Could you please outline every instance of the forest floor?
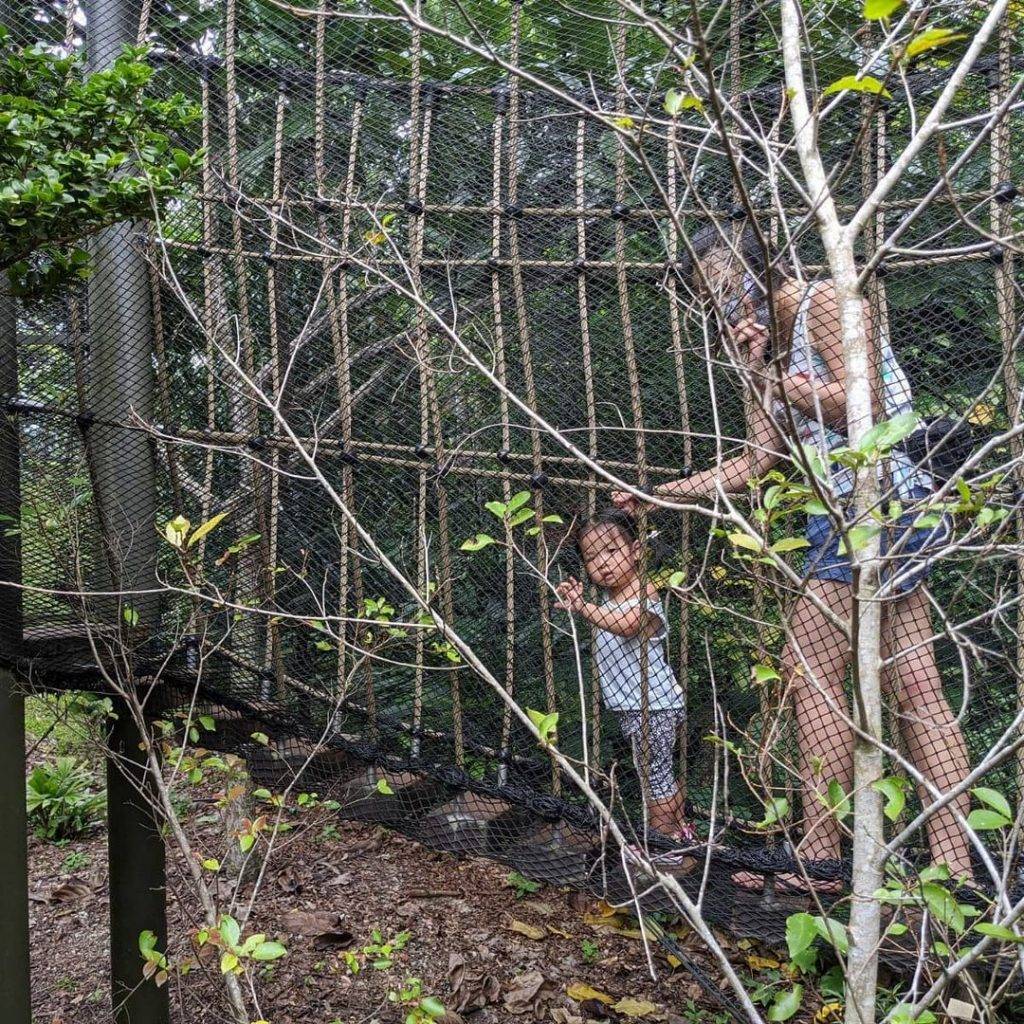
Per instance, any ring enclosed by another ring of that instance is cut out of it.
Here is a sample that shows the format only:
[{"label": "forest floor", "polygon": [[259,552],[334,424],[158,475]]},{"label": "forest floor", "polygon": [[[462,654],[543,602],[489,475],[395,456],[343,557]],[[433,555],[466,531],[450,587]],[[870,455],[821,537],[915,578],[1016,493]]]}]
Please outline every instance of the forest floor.
[{"label": "forest floor", "polygon": [[[447,1008],[449,1024],[545,1021],[554,1024],[635,1020],[673,1024],[725,1024],[729,1020],[685,970],[671,964],[655,944],[647,950],[633,919],[579,893],[528,882],[497,863],[431,850],[376,826],[342,821],[328,809],[315,808],[280,847],[260,888],[246,933],[261,932],[287,946],[287,956],[258,970],[253,980],[262,1019],[270,1024],[400,1024],[406,1016],[391,998],[419,978],[424,996],[434,996]],[[102,825],[60,846],[30,835],[30,898],[35,1024],[106,1024],[110,1019],[108,966],[107,841]],[[215,950],[184,977],[170,980],[173,1018],[178,1024],[219,1024],[228,1018]],[[168,900],[169,932],[189,954],[187,939],[201,924],[198,901],[184,881],[180,857],[169,856]],[[768,1003],[776,986],[791,984],[768,951],[745,942],[729,945],[743,971]],[[181,813],[198,848],[212,848],[225,834],[211,794],[200,789]],[[30,764],[69,752],[67,739],[34,744]],[[679,943],[715,978],[715,971],[693,936],[680,929]],[[222,902],[247,901],[252,887],[221,893]],[[171,939],[170,958],[180,956]],[[391,942],[391,953],[374,948]],[[91,764],[98,783],[101,765]]]}]

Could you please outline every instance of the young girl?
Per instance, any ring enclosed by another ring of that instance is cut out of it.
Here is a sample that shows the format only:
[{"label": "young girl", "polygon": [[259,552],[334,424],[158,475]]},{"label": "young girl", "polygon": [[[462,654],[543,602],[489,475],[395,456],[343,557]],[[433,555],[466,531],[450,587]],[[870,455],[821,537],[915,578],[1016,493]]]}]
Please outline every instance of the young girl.
[{"label": "young girl", "polygon": [[[724,312],[725,332],[754,378],[766,381],[774,422],[758,406],[753,416],[746,450],[709,468],[654,488],[654,495],[684,501],[718,492],[746,493],[749,480],[761,478],[780,458],[782,431],[790,441],[814,446],[827,466],[833,449],[845,445],[847,378],[838,298],[832,281],[801,285],[764,251],[752,227],[711,222],[691,239],[694,290]],[[853,732],[845,723],[847,700],[844,683],[851,656],[849,633],[841,624],[851,622],[854,575],[850,558],[840,551],[840,535],[827,516],[810,515],[807,526],[807,591],[789,608],[788,641],[781,657],[793,706],[803,788],[803,837],[795,850],[800,860],[837,864],[844,830],[823,788],[834,779],[849,793],[853,785]],[[915,527],[916,514],[908,513],[880,537],[885,556],[879,596],[884,598],[886,674],[907,756],[941,794],[957,787],[970,770],[964,735],[945,695],[934,652],[930,606],[921,586],[944,542],[946,527]],[[963,792],[934,811],[926,825],[933,859],[969,881],[974,876],[968,839],[957,818],[969,814],[970,796]],[[885,337],[879,337],[872,370],[876,422],[913,411],[910,385]],[[928,493],[932,481],[898,448],[889,456],[889,494],[911,508]],[[839,880],[818,880],[799,872],[776,876],[776,883],[794,894],[835,893],[842,889]],[[845,504],[850,504],[854,481],[849,471],[832,465],[833,494]],[[753,872],[739,872],[733,881],[750,889],[763,889],[764,879]],[[619,492],[611,500],[626,512],[639,505],[630,493]],[[770,352],[770,323],[775,320],[777,352]],[[933,800],[922,785],[920,798],[927,807]],[[774,359],[779,378],[768,372],[767,359]],[[870,330],[874,330],[867,303],[863,312]]]},{"label": "young girl", "polygon": [[[625,737],[630,741],[638,773],[644,778],[643,764],[646,760],[646,803],[650,827],[688,847],[697,841],[692,826],[685,822],[683,797],[677,785],[673,762],[678,731],[685,722],[685,699],[666,657],[664,642],[668,625],[656,590],[641,579],[639,568],[641,548],[630,516],[613,509],[587,522],[579,532],[578,543],[587,576],[607,594],[605,604],[586,602],[582,584],[573,577],[558,585],[558,607],[581,616],[597,628],[595,652],[604,706],[615,713]],[[648,730],[645,738],[642,728],[642,690],[646,684],[648,695]],[[646,643],[647,665],[642,664],[643,647]]]}]

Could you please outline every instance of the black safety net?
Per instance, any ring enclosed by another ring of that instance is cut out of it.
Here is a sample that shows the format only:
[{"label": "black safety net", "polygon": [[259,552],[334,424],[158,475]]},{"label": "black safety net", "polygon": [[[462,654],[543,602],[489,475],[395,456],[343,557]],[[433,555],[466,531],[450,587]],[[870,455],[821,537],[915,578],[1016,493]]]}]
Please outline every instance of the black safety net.
[{"label": "black safety net", "polygon": [[[174,145],[202,158],[159,215],[105,229],[89,241],[93,272],[80,284],[17,303],[4,352],[4,572],[24,587],[3,590],[4,658],[38,686],[143,687],[156,718],[178,710],[213,718],[200,743],[246,754],[255,784],[274,790],[304,771],[303,788],[340,791],[341,814],[382,822],[430,845],[499,858],[528,876],[629,898],[640,857],[666,865],[711,919],[740,931],[779,936],[799,867],[834,900],[848,881],[851,826],[851,594],[862,578],[850,555],[879,542],[885,742],[921,774],[890,769],[894,834],[985,759],[984,786],[1016,799],[1023,649],[1018,628],[1020,549],[1020,118],[1011,18],[983,48],[930,138],[907,159],[856,240],[877,431],[859,447],[848,444],[840,303],[793,128],[774,11],[753,6],[583,3],[336,4],[319,11],[248,0],[99,1],[19,7],[6,51],[37,42],[105,68],[125,43],[148,42],[153,94],[195,109]],[[803,5],[820,56],[813,100],[824,167],[840,219],[849,219],[919,136],[968,45],[956,41],[875,73],[882,91],[828,92],[883,39],[858,32],[860,4]],[[964,793],[914,834],[905,856],[982,874],[958,817],[972,806]],[[869,511],[855,517],[849,485],[864,461],[877,466],[878,492]],[[947,3],[941,23],[970,38],[985,11]],[[594,801],[626,831],[621,850]],[[674,900],[654,889],[649,906],[669,910]]]}]

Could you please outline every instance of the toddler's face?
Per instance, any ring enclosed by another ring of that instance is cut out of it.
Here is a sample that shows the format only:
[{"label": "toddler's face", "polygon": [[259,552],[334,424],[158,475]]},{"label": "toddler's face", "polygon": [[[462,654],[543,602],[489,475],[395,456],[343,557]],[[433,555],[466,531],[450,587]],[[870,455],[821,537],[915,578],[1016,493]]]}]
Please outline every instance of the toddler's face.
[{"label": "toddler's face", "polygon": [[609,589],[614,589],[625,584],[635,577],[637,569],[638,543],[632,540],[618,526],[611,524],[600,524],[588,528],[581,538],[580,547],[585,569],[590,579],[598,586]]}]

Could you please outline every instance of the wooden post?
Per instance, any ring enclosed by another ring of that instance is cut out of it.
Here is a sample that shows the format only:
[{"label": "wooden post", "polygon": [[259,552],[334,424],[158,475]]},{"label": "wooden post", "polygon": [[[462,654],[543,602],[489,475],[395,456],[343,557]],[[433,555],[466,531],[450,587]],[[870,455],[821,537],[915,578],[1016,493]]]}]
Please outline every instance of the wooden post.
[{"label": "wooden post", "polygon": [[140,749],[142,738],[124,702],[116,702],[117,717],[108,737],[107,775],[111,990],[114,1024],[170,1024],[168,990],[143,977],[144,962],[139,947],[139,935],[148,929],[157,935],[157,950],[167,950],[165,853],[164,842],[152,807],[151,790],[144,751]]},{"label": "wooden post", "polygon": [[[24,700],[11,670],[0,669],[0,819],[5,824],[0,845],[0,931],[0,1003],[10,1024],[31,1024],[27,846],[26,837]],[[20,545],[16,527],[20,512],[19,435],[17,418],[4,413],[0,415],[0,511],[6,518],[0,521],[0,656],[5,662],[16,654],[22,639],[22,608],[20,588],[8,585],[21,582]],[[7,287],[6,275],[0,274],[0,400],[17,393],[17,306]]]},{"label": "wooden post", "polygon": [[[156,559],[156,477],[153,445],[143,433],[106,424],[127,424],[135,420],[152,422],[155,405],[150,281],[136,224],[119,224],[96,234],[90,246],[94,270],[89,283],[89,350],[86,395],[94,421],[84,426],[107,577],[100,585],[119,596],[90,604],[91,618],[120,631],[125,643],[133,645],[136,636],[151,636],[157,624]],[[144,978],[138,937],[146,929],[157,934],[157,949],[166,950],[165,848],[150,805],[148,774],[141,736],[125,704],[118,701],[117,718],[110,734],[107,765],[112,1004],[115,1024],[167,1024],[170,1018],[167,988]],[[129,0],[84,0],[89,71],[108,69],[126,44],[134,44],[138,29],[138,6]],[[133,678],[121,678],[121,686],[133,686]]]}]

